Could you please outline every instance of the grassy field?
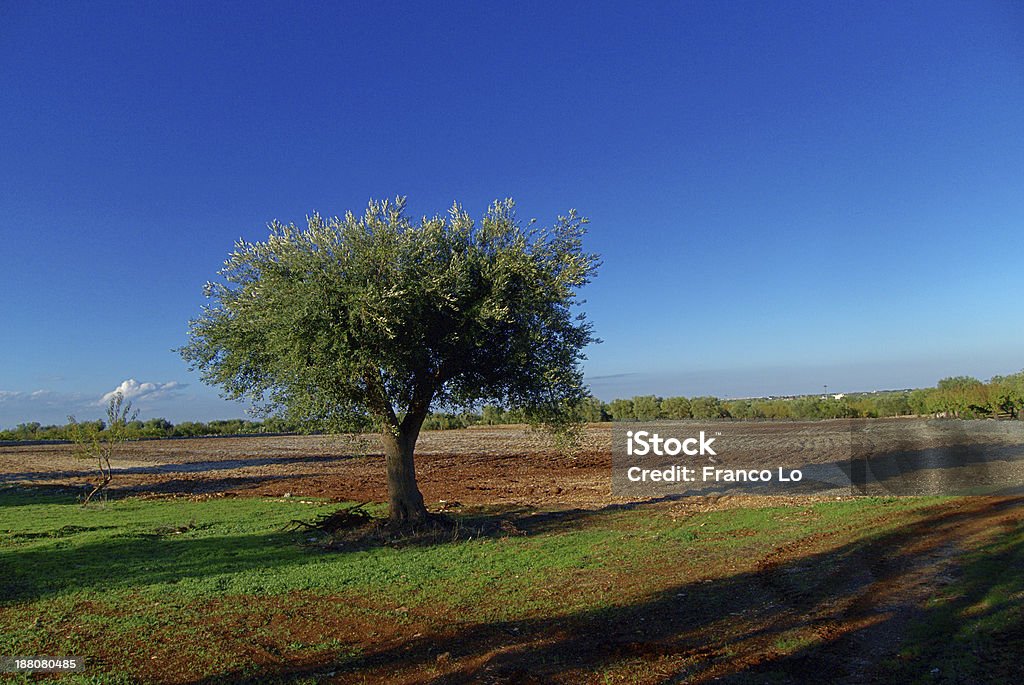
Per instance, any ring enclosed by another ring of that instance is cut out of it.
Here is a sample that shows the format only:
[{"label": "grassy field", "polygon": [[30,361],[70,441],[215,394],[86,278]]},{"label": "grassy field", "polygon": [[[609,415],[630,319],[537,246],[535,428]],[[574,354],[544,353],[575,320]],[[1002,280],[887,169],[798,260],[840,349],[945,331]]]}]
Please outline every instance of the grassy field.
[{"label": "grassy field", "polygon": [[82,509],[69,494],[21,486],[0,489],[0,655],[84,655],[88,667],[67,682],[466,682],[666,683],[675,682],[799,682],[827,672],[834,681],[1008,682],[1021,675],[1024,533],[1019,500],[868,498],[754,507],[698,507],[682,502],[612,505],[597,509],[551,510],[493,505],[470,508],[454,516],[461,525],[449,541],[354,541],[330,550],[321,537],[291,523],[338,509],[339,504],[298,498],[127,498]]}]

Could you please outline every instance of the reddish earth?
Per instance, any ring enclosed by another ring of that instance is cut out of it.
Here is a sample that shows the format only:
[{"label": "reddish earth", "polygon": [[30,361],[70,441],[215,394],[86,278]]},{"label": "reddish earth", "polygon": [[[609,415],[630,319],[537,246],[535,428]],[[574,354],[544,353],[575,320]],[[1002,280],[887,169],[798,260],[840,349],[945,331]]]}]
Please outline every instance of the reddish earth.
[{"label": "reddish earth", "polygon": [[[230,493],[239,495],[302,496],[351,501],[386,501],[383,455],[375,435],[212,438],[134,442],[124,445],[113,463],[115,492],[166,494]],[[551,504],[599,505],[609,500],[610,431],[599,427],[588,432],[582,451],[574,458],[554,451],[545,435],[519,427],[489,427],[458,431],[423,432],[417,447],[417,477],[428,505],[444,500],[471,503]],[[0,447],[0,481],[83,487],[96,476],[91,463],[77,458],[72,445]]]}]

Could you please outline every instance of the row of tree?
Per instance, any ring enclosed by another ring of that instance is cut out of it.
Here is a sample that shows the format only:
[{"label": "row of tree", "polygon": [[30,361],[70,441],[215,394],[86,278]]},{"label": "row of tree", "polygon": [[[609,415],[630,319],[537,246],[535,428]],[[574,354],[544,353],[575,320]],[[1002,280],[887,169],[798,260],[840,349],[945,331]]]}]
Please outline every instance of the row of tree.
[{"label": "row of tree", "polygon": [[914,390],[865,393],[836,396],[806,396],[786,398],[723,400],[713,397],[679,397],[661,398],[649,395],[617,400],[586,409],[590,421],[598,409],[602,420],[709,419],[722,418],[745,419],[783,419],[806,420],[848,418],[874,418],[918,415],[968,419],[995,418],[1019,418],[1024,407],[1024,371],[1007,376],[996,376],[986,383],[971,377],[961,376],[941,379],[935,387]]},{"label": "row of tree", "polygon": [[[138,420],[128,421],[121,430],[127,440],[256,434],[263,433],[295,433],[304,432],[302,426],[278,417],[271,417],[261,422],[242,419],[218,420],[207,422],[184,422],[175,424],[163,418],[155,418],[144,421]],[[12,429],[0,431],[0,441],[18,441],[73,440],[76,427],[103,432],[109,427],[104,419],[59,425],[43,425],[37,422],[23,423]]]},{"label": "row of tree", "polygon": [[[733,419],[810,420],[844,418],[876,418],[920,415],[968,419],[991,418],[1019,418],[1024,407],[1024,375],[1023,371],[1012,375],[995,377],[986,383],[971,377],[961,376],[942,379],[934,388],[832,396],[806,396],[786,398],[724,400],[711,396],[662,398],[654,395],[645,395],[605,402],[593,397],[585,399],[577,409],[579,419],[586,422],[645,421],[664,419]],[[123,432],[129,440],[163,438],[309,432],[316,427],[279,417],[271,417],[261,421],[238,419],[174,424],[163,418],[127,422]],[[425,419],[423,428],[429,430],[459,429],[475,425],[527,424],[528,418],[523,411],[487,405],[478,412],[433,412]],[[42,425],[38,423],[23,423],[10,430],[0,431],[0,441],[72,440],[73,425]],[[101,420],[81,423],[104,431],[105,423]]]},{"label": "row of tree", "polygon": [[[649,421],[661,419],[729,419],[812,420],[844,418],[873,418],[907,416],[931,416],[968,419],[993,418],[1019,418],[1024,407],[1024,371],[1007,376],[996,376],[986,383],[972,377],[960,376],[941,379],[934,388],[841,395],[725,400],[711,396],[685,397],[681,396],[664,398],[653,395],[636,396],[630,399],[617,399],[607,403],[592,397],[586,399],[577,410],[579,419],[588,422],[626,421]],[[462,428],[477,424],[491,425],[524,423],[525,419],[521,411],[485,406],[481,412],[433,413],[423,427],[431,429]]]}]

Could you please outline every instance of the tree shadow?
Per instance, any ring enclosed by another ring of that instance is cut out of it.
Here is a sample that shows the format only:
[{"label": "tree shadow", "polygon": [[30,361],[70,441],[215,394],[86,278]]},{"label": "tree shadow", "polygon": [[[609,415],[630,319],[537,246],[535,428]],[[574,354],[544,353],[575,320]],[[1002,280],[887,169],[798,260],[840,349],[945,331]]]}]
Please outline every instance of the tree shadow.
[{"label": "tree shadow", "polygon": [[[71,547],[52,547],[41,549],[8,549],[0,551],[0,606],[39,600],[57,595],[70,589],[111,591],[130,590],[151,585],[174,584],[189,579],[198,579],[259,569],[270,570],[302,562],[304,556],[297,549],[297,536],[292,533],[187,538],[170,529],[165,532],[155,529],[150,532],[138,532]],[[10,536],[14,539],[41,537],[38,532]],[[59,530],[47,537],[61,537]],[[86,532],[94,529],[84,528],[73,532]]]},{"label": "tree shadow", "polygon": [[[355,458],[351,456],[338,456],[308,455],[291,457],[254,457],[250,458],[190,461],[144,466],[118,466],[115,459],[112,472],[115,477],[122,475],[150,475],[203,473],[252,467],[309,463],[316,464],[345,461]],[[87,478],[96,476],[96,469],[35,471],[6,473],[2,475],[3,482],[12,483],[43,481],[64,478]]]},{"label": "tree shadow", "polygon": [[[189,496],[199,498],[215,495],[231,496],[244,495],[246,490],[256,490],[267,484],[294,480],[294,476],[289,474],[262,474],[253,476],[227,476],[216,478],[173,478],[150,483],[122,484],[104,489],[98,497],[98,501],[117,501],[141,495],[154,496]],[[70,485],[46,483],[28,483],[20,482],[0,485],[0,510],[11,507],[44,504],[69,504],[76,501],[80,504],[84,495],[92,489],[92,484]]]},{"label": "tree shadow", "polygon": [[[477,505],[470,508],[432,512],[428,522],[412,528],[393,528],[384,517],[352,518],[351,527],[330,533],[321,532],[323,537],[317,540],[317,548],[337,552],[364,551],[379,547],[428,547],[477,539],[493,539],[536,535],[554,531],[579,530],[600,526],[617,513],[667,502],[678,501],[685,498],[679,495],[670,495],[648,499],[608,504],[598,508],[539,509],[529,505]],[[304,522],[308,527],[304,530],[316,532],[316,519]],[[706,501],[704,497],[686,497],[690,501]],[[338,513],[343,513],[351,507],[343,507]]]},{"label": "tree shadow", "polygon": [[[317,563],[328,557],[370,550],[375,548],[424,547],[461,542],[468,539],[513,537],[598,525],[607,515],[676,498],[661,498],[645,502],[617,503],[598,509],[574,509],[540,512],[530,507],[498,507],[496,511],[472,511],[450,517],[444,530],[417,534],[379,532],[374,525],[387,520],[373,517],[370,525],[343,539],[343,544],[333,547],[322,545],[323,540],[309,537],[311,531],[297,524],[274,533],[193,538],[178,531],[135,531],[74,546],[60,546],[41,549],[0,548],[0,606],[48,598],[68,588],[119,590],[253,570],[267,571],[286,565]],[[0,501],[9,505],[52,504],[78,506],[68,495],[68,489],[35,486],[0,489]],[[44,538],[62,538],[99,529],[67,526],[61,529],[6,534],[10,541]],[[218,479],[215,485],[237,487],[247,484],[257,485],[266,479],[262,477]],[[174,494],[172,481],[166,485],[170,494]],[[133,494],[120,490],[120,497]]]},{"label": "tree shadow", "polygon": [[[962,558],[954,543],[960,530],[978,516],[991,517],[1023,505],[1021,498],[999,501],[976,498],[957,508],[933,506],[926,517],[893,531],[780,563],[764,563],[756,570],[711,580],[696,580],[674,585],[630,603],[518,620],[457,624],[337,661],[326,657],[297,669],[275,667],[254,680],[249,673],[227,673],[194,682],[259,682],[269,677],[282,682],[312,678],[346,682],[362,677],[443,684],[581,682],[594,681],[625,663],[643,670],[643,682],[673,683],[728,682],[886,682],[894,672],[912,679],[934,676],[932,655],[944,654],[945,661],[981,651],[985,654],[980,666],[953,672],[951,683],[985,680],[986,668],[996,668],[1006,682],[1023,673],[1014,653],[999,656],[1000,644],[963,642],[962,636],[976,634],[978,625],[997,616],[1001,635],[1016,635],[1017,646],[1024,631],[1017,599],[1022,588],[1020,564],[1024,557],[1020,519],[992,542],[985,554]],[[928,603],[929,585],[954,574],[956,591],[947,602]],[[967,612],[995,590],[1005,591],[1006,600],[974,613]],[[790,633],[806,636],[807,644],[790,647],[784,642]],[[901,664],[897,653],[907,648],[919,656]],[[1003,576],[992,575],[991,569],[1001,567]]]},{"label": "tree shadow", "polygon": [[966,442],[924,448],[907,445],[894,445],[882,450],[870,450],[856,451],[848,463],[841,466],[850,478],[855,494],[874,495],[1007,495],[1024,493],[1024,445],[995,445]]}]

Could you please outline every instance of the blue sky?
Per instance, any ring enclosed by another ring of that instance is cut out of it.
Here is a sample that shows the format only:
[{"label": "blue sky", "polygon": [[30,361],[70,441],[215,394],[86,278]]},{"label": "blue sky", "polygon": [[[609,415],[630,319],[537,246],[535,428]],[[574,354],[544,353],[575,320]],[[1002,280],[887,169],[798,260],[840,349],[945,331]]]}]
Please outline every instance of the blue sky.
[{"label": "blue sky", "polygon": [[586,370],[596,394],[606,399],[642,393],[736,396],[917,386],[960,372],[984,377],[1024,369],[1021,265],[1024,254],[1024,10],[1019,3],[329,3],[32,3],[0,4],[0,255],[0,425],[101,415],[100,397],[125,383],[145,415],[181,420],[241,416],[244,409],[203,386],[174,352],[203,302],[201,291],[239,237],[262,239],[270,219],[300,222],[314,209],[329,215],[363,208],[370,197],[407,195],[414,214],[442,212],[456,199],[478,216],[494,198],[515,196],[522,216],[547,222],[573,206],[592,219],[588,246],[605,259],[601,274],[583,295],[603,344],[590,349]]}]

